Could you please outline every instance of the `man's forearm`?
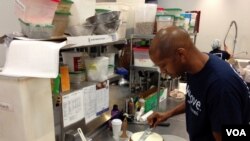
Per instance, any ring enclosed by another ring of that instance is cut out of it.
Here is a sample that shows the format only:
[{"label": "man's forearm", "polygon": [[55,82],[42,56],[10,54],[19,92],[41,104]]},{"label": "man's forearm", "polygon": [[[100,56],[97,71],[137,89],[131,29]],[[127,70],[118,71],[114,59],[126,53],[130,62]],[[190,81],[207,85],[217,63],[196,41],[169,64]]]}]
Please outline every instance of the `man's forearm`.
[{"label": "man's forearm", "polygon": [[176,107],[169,111],[168,112],[170,115],[170,117],[180,114],[184,113],[185,111],[186,106],[185,105],[185,101],[182,102],[182,103],[176,106]]}]

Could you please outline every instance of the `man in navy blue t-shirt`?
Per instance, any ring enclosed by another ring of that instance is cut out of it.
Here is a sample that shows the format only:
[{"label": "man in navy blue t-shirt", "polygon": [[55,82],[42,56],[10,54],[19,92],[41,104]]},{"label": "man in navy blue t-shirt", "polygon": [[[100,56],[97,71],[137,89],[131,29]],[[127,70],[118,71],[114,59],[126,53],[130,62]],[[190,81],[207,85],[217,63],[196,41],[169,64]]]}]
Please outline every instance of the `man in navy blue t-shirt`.
[{"label": "man in navy blue t-shirt", "polygon": [[250,120],[250,93],[245,83],[231,67],[228,63],[215,56],[202,53],[196,48],[186,31],[174,26],[159,31],[153,40],[149,52],[151,59],[161,70],[161,72],[166,73],[174,77],[179,77],[182,73],[187,72],[188,76],[187,81],[187,93],[185,102],[182,103],[173,109],[162,113],[158,112],[154,112],[148,119],[148,124],[153,125],[153,119],[156,118],[155,126],[160,122],[164,121],[173,116],[185,112],[186,116],[187,130],[191,141],[221,141],[221,131],[222,125],[234,124],[236,125],[245,124],[249,124]]}]

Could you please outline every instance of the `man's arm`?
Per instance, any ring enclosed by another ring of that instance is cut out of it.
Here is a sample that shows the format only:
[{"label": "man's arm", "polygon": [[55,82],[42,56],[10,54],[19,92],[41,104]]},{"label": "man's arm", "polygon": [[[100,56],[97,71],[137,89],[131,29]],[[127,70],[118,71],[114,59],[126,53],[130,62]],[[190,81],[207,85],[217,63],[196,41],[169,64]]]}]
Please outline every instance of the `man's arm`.
[{"label": "man's arm", "polygon": [[[148,124],[154,126],[154,128],[157,124],[162,122],[173,116],[180,114],[185,112],[185,102],[183,101],[182,103],[178,105],[174,108],[172,110],[161,113],[159,112],[155,112],[147,118]],[[156,119],[156,122],[155,120],[153,119]],[[155,123],[153,122],[155,121]]]},{"label": "man's arm", "polygon": [[169,111],[170,115],[170,117],[180,114],[184,113],[185,111],[185,106],[186,108],[185,101],[182,102],[182,103],[178,105],[173,109]]}]

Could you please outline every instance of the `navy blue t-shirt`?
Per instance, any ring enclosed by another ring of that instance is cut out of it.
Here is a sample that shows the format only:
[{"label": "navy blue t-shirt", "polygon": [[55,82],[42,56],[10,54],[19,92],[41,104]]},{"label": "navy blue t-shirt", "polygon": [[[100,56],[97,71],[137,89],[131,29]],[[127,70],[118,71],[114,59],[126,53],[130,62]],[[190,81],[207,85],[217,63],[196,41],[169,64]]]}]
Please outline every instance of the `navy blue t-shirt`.
[{"label": "navy blue t-shirt", "polygon": [[189,134],[190,141],[215,141],[212,132],[221,132],[221,126],[224,124],[248,124],[250,120],[250,94],[247,86],[230,65],[226,62],[213,55],[209,55],[209,60],[201,71],[197,73],[192,75],[188,73],[187,82],[186,111],[187,130]]}]

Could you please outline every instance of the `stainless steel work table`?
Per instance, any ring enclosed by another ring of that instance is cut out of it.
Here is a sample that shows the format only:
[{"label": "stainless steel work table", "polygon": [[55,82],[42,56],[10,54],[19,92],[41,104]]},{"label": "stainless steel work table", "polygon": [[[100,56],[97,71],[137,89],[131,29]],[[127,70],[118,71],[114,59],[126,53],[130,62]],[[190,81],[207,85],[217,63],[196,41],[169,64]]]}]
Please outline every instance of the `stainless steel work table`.
[{"label": "stainless steel work table", "polygon": [[[173,135],[178,136],[187,140],[188,140],[188,135],[186,131],[186,125],[185,118],[185,114],[183,114],[170,118],[167,122],[171,123],[169,127],[159,126],[154,129],[154,133],[155,132],[162,135]],[[107,128],[107,124],[98,129],[95,133],[91,135],[91,137],[93,140],[94,141],[115,141],[112,136],[112,132],[111,130]],[[165,111],[170,109],[174,107],[180,103],[181,101],[176,100],[169,98],[168,99],[160,103],[159,107],[159,111]],[[129,125],[128,123],[128,130],[134,133],[135,132],[137,132],[145,130],[147,126],[146,125],[142,125],[134,124],[130,123]],[[119,88],[113,87],[113,89],[116,89],[115,92],[119,91]],[[112,96],[116,96],[120,98],[123,98],[115,94],[112,94]],[[120,107],[123,105],[119,102],[121,101],[117,101],[115,102],[120,103],[119,106]],[[123,94],[126,95],[128,94]],[[116,99],[118,98],[113,98]]]}]

